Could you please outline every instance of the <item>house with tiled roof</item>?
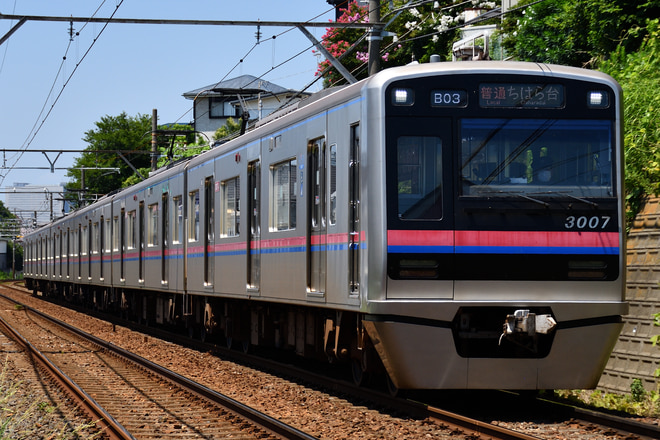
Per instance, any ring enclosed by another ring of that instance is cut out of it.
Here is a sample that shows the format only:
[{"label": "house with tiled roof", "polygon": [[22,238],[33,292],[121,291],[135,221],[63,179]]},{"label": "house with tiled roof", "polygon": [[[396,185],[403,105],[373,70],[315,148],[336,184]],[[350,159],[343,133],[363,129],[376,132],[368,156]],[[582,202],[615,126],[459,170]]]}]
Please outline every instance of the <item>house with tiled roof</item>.
[{"label": "house with tiled roof", "polygon": [[186,99],[193,100],[193,107],[194,129],[205,134],[211,141],[216,130],[224,125],[229,117],[239,121],[245,108],[249,113],[249,122],[258,121],[278,109],[284,104],[293,99],[299,99],[309,96],[309,93],[300,93],[295,90],[285,88],[265,80],[249,75],[243,75],[235,78],[226,80],[190,91],[183,94]]}]

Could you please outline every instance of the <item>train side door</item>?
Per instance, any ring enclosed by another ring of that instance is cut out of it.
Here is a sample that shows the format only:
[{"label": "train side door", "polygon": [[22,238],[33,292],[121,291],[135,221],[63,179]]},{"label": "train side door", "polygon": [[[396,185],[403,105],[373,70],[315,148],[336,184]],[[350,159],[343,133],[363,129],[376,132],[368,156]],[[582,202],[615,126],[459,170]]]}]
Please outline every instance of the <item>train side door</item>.
[{"label": "train side door", "polygon": [[308,166],[309,174],[307,179],[309,187],[307,203],[308,207],[307,266],[307,285],[309,293],[323,295],[326,288],[327,256],[327,228],[326,221],[327,217],[326,182],[326,144],[324,138],[319,138],[308,142]]},{"label": "train side door", "polygon": [[88,281],[92,279],[92,257],[94,246],[93,227],[92,220],[88,220],[87,237],[87,275]]},{"label": "train side door", "polygon": [[121,282],[125,281],[125,252],[127,247],[126,244],[126,224],[127,218],[124,206],[123,208],[122,206],[120,216],[120,240],[119,244],[120,260],[120,280]]},{"label": "train side door", "polygon": [[213,177],[206,177],[204,183],[204,238],[204,282],[205,286],[212,286],[214,281],[214,260],[213,256],[215,251],[214,246],[215,235],[214,226],[215,209],[214,202],[214,196],[215,186]]},{"label": "train side door", "polygon": [[359,295],[360,287],[360,268],[359,264],[361,239],[360,216],[360,190],[359,186],[360,182],[359,169],[360,158],[359,125],[351,126],[349,170],[349,292],[351,296]]},{"label": "train side door", "polygon": [[259,159],[248,163],[248,218],[247,232],[248,236],[247,245],[247,261],[248,265],[247,272],[248,279],[246,284],[251,291],[258,291],[260,287],[260,276],[261,272],[260,259],[260,197],[261,175],[261,169]]},{"label": "train side door", "polygon": [[161,285],[164,287],[168,286],[168,266],[169,234],[169,193],[165,192],[162,195],[162,202],[161,225],[162,235],[161,258]]},{"label": "train side door", "polygon": [[138,247],[138,275],[139,283],[144,283],[144,263],[145,241],[145,210],[144,201],[139,201],[138,226],[138,238],[139,242]]}]

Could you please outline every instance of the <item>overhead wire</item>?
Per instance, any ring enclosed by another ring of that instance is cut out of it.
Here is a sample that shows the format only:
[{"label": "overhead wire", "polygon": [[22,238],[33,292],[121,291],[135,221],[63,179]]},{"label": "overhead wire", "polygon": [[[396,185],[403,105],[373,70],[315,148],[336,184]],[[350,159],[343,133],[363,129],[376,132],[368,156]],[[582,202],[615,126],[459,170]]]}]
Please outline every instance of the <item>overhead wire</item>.
[{"label": "overhead wire", "polygon": [[[17,154],[18,156],[11,165],[7,167],[6,173],[0,175],[0,186],[8,174],[13,169],[34,140],[53,110],[62,95],[64,90],[71,80],[81,64],[87,56],[109,24],[111,20],[117,12],[124,0],[119,0],[114,10],[109,18],[95,37],[92,42],[65,81],[46,114],[40,122],[39,121],[47,106],[56,84],[65,64],[73,39],[70,38],[61,63],[50,90],[32,128],[23,144],[20,148],[22,151],[11,157],[7,160],[12,160]],[[103,0],[99,6],[90,17],[94,17],[105,3],[107,0]],[[90,23],[85,22],[77,35]]]},{"label": "overhead wire", "polygon": [[[293,31],[297,27],[289,27],[278,34],[254,44],[224,76],[212,86],[200,91],[193,99],[193,106],[196,99],[203,93],[211,90],[215,88],[227,78],[236,68],[242,64],[247,57],[251,54],[254,49],[262,43],[269,40],[273,40],[289,32]],[[304,23],[312,21],[326,14],[335,8],[331,8],[305,21]],[[181,120],[193,110],[189,109],[176,119],[175,124]],[[290,60],[311,49],[313,44],[289,59]],[[202,116],[208,112],[199,115]],[[261,76],[257,78],[262,79]],[[268,70],[272,71],[273,69]]]},{"label": "overhead wire", "polygon": [[[196,100],[201,94],[210,91],[214,89],[228,77],[232,72],[238,68],[253,51],[260,45],[270,40],[274,40],[283,35],[296,29],[296,27],[289,27],[277,34],[264,40],[262,39],[254,44],[224,76],[214,84],[198,92],[196,96],[193,99],[193,107]],[[310,45],[284,61],[273,67],[258,77],[253,81],[243,86],[244,88],[256,81],[263,80],[263,77],[277,68],[291,61],[297,57],[312,49],[315,45],[311,44]],[[303,24],[314,20],[334,10],[334,8],[330,8],[303,22]],[[193,110],[189,109],[173,122],[177,123],[180,121]],[[208,113],[208,110],[207,112],[197,116],[202,116]]]},{"label": "overhead wire", "polygon": [[478,17],[472,20],[468,23],[464,23],[460,25],[455,26],[451,28],[445,29],[439,31],[418,36],[407,39],[399,42],[405,42],[414,41],[420,39],[427,38],[447,32],[460,29],[464,27],[469,26],[485,21],[504,16],[522,9],[525,9],[536,4],[543,2],[547,0],[537,0],[537,1],[520,6],[515,8],[509,9],[505,12],[501,12],[496,15],[490,15],[486,17],[480,18]]},{"label": "overhead wire", "polygon": [[[3,69],[8,49],[9,43],[8,40],[5,46],[4,52],[3,54],[2,61],[0,64],[0,74],[1,74]],[[16,14],[15,13],[17,0],[14,0],[14,5],[12,11],[12,15]],[[11,27],[13,23],[13,19],[10,23],[10,27]]]},{"label": "overhead wire", "polygon": [[[240,61],[216,83],[212,86],[200,91],[193,100],[193,103],[200,94],[215,88],[229,76],[259,44],[272,39],[272,40],[288,32],[294,31],[297,27],[290,27],[276,35],[267,39],[254,44]],[[284,61],[272,67],[249,83],[243,86],[243,89],[253,83],[264,79],[264,76],[310,50],[314,48],[314,44],[309,45]],[[318,74],[314,79],[278,108],[281,109],[289,104],[301,94],[322,78],[325,73],[333,67],[329,66]],[[341,59],[347,55],[362,41],[367,37],[367,32],[360,37],[359,41],[355,43],[337,59]],[[310,22],[334,10],[336,8],[331,8],[305,21]],[[180,121],[193,110],[189,109],[174,122]],[[367,11],[362,15],[353,21],[358,21],[369,16]],[[345,26],[335,27],[335,30],[347,29],[350,23],[346,23]],[[421,0],[420,3],[430,2],[428,0]],[[202,116],[208,113],[208,111],[199,115]],[[383,3],[378,7],[383,8]],[[326,40],[321,39],[321,44]]]},{"label": "overhead wire", "polygon": [[[69,76],[45,117],[35,130],[41,116],[47,104],[48,100],[45,103],[33,128],[34,134],[29,136],[22,148],[27,150],[50,114],[76,70],[95,44],[98,38],[106,28],[110,21],[107,21],[99,33]],[[193,101],[194,102],[200,94],[213,89],[221,83],[237,68],[242,64],[247,57],[251,55],[254,50],[262,43],[269,40],[274,40],[278,37],[294,30],[297,27],[291,27],[265,40],[261,40],[252,45],[245,54],[223,77],[212,86],[200,91]],[[315,44],[310,44],[309,46],[276,65],[271,66],[267,71],[256,77],[254,81],[264,80],[262,78],[271,72],[284,65],[313,48]],[[398,40],[397,43],[399,44],[423,38],[428,38],[436,35],[465,27],[465,24],[457,26],[436,32],[414,37],[404,40]],[[400,12],[404,9],[408,9],[430,3],[433,0],[420,0],[414,3],[410,2],[401,8],[390,11],[388,15],[395,13]],[[333,67],[329,66],[322,71],[318,73],[314,80],[307,84],[299,93],[301,93],[305,91],[320,79]],[[341,59],[357,46],[366,37],[367,32],[361,37],[345,52],[339,58]],[[473,2],[469,0],[461,3],[455,4],[442,8],[442,10],[451,9]],[[538,0],[538,1],[507,11],[507,13],[513,12],[520,9],[528,7],[534,4],[539,3],[546,0]],[[311,21],[335,9],[331,8],[308,20]],[[47,99],[49,98],[52,93],[54,86],[61,71],[64,63],[62,64]],[[181,120],[193,110],[189,109],[176,120],[175,123]],[[116,12],[123,2],[123,0],[120,0],[109,20],[113,18]],[[363,63],[353,71],[358,72],[365,68],[368,63]],[[14,166],[22,156],[22,151],[19,156],[9,170]],[[382,53],[392,47],[392,43],[382,50]],[[0,175],[0,184],[4,181],[5,175]],[[70,45],[69,45],[62,61],[65,61]],[[94,16],[105,2],[104,0],[92,17]],[[384,1],[379,5],[382,9],[384,6]],[[361,19],[365,17],[368,12],[357,19]],[[283,104],[280,108],[288,104],[291,100]],[[86,22],[83,27],[84,28],[89,22]],[[341,27],[336,30],[346,29]],[[474,20],[469,23],[474,24]],[[505,15],[503,13],[498,16]],[[412,30],[406,33],[409,34]]]},{"label": "overhead wire", "polygon": [[[428,38],[445,33],[461,29],[465,27],[474,25],[495,18],[500,18],[511,13],[527,8],[536,4],[543,2],[547,0],[539,0],[514,8],[509,9],[505,12],[501,12],[495,15],[490,15],[480,18],[478,17],[474,19],[456,26],[438,31],[405,39],[398,39],[395,43],[394,41],[380,50],[380,55],[384,54],[396,44],[400,44],[421,39]],[[350,72],[353,74],[358,74],[365,69],[369,65],[365,62],[363,62]],[[468,0],[464,2],[441,8],[441,10],[446,10],[461,6],[472,2]],[[414,5],[409,6],[414,7],[421,4],[430,3],[431,0],[421,0]],[[405,35],[409,34],[415,29],[409,29]]]}]

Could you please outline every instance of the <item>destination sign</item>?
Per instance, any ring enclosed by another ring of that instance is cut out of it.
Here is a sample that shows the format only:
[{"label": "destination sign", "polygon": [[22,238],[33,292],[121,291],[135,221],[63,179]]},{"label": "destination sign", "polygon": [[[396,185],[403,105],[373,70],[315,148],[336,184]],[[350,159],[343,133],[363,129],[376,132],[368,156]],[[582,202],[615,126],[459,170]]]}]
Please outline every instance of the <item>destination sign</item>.
[{"label": "destination sign", "polygon": [[479,103],[480,107],[521,108],[562,108],[564,105],[564,87],[559,84],[521,84],[485,83],[479,85]]}]

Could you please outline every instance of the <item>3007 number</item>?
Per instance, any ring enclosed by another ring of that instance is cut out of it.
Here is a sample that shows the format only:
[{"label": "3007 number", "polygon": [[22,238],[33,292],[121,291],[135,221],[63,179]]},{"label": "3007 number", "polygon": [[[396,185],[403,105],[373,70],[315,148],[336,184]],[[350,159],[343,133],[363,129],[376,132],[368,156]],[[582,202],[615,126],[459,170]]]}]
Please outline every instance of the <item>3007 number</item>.
[{"label": "3007 number", "polygon": [[565,225],[564,225],[566,229],[605,229],[611,220],[611,216],[590,216],[592,217],[582,216],[578,217],[574,216],[568,216],[565,221]]}]

